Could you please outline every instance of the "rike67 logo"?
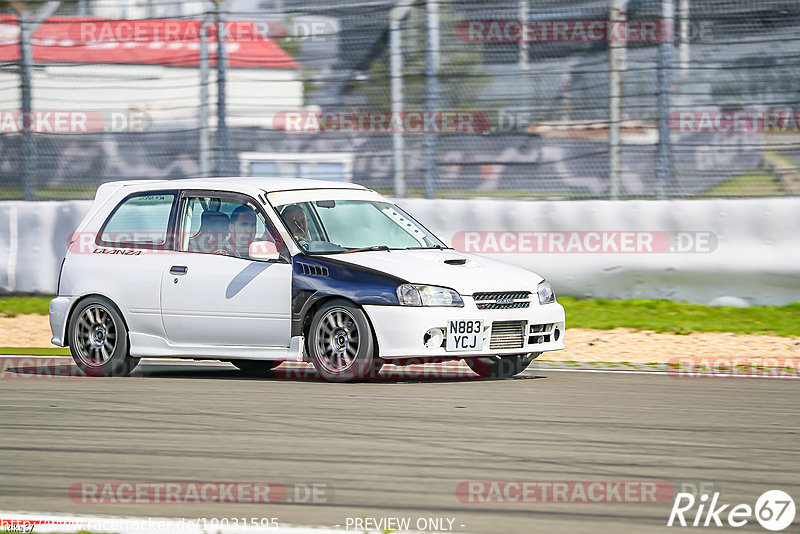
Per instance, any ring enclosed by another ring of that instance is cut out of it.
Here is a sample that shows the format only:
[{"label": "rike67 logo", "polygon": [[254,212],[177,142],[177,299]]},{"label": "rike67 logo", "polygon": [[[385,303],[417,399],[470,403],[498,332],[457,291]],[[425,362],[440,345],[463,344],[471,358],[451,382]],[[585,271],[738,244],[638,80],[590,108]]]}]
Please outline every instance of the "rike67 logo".
[{"label": "rike67 logo", "polygon": [[796,511],[793,499],[786,492],[779,490],[770,490],[763,493],[757,500],[754,507],[744,503],[734,505],[720,503],[720,492],[714,492],[710,499],[708,494],[702,494],[698,499],[691,493],[677,493],[667,526],[684,526],[703,527],[714,526],[721,527],[727,525],[731,527],[742,527],[754,519],[764,528],[771,531],[780,531],[786,529],[794,520]]}]

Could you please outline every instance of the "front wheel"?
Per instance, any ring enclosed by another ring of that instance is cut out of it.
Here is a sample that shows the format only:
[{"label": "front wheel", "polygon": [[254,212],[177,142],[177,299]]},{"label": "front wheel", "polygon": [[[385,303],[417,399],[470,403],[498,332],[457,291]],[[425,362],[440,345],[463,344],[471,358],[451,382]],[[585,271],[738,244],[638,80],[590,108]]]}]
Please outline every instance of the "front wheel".
[{"label": "front wheel", "polygon": [[471,370],[483,378],[496,378],[500,379],[509,378],[520,373],[525,370],[528,366],[539,354],[537,353],[506,356],[496,356],[473,358],[467,358],[465,361]]},{"label": "front wheel", "polygon": [[129,356],[128,332],[122,317],[116,307],[109,299],[97,296],[88,298],[79,303],[71,315],[68,328],[70,351],[76,364],[84,374],[94,377],[109,376],[128,376],[138,364],[139,358]]},{"label": "front wheel", "polygon": [[351,381],[373,376],[375,367],[373,333],[364,311],[348,301],[337,298],[324,305],[315,313],[310,328],[307,344],[308,353],[315,368],[322,378],[329,381],[340,382]]}]

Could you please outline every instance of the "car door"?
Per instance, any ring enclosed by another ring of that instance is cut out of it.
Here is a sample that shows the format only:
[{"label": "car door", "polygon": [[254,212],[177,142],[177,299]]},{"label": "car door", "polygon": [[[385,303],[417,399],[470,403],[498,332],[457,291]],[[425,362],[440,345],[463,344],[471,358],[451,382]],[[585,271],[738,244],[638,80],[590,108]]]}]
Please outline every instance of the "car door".
[{"label": "car door", "polygon": [[234,212],[252,210],[256,220],[254,235],[248,238],[257,241],[266,239],[283,244],[261,207],[251,198],[236,194],[216,192],[185,192],[182,196],[176,250],[171,256],[163,271],[161,290],[162,319],[168,340],[173,344],[196,345],[289,347],[291,331],[291,288],[292,268],[286,252],[278,261],[255,261],[246,257],[246,242],[238,249],[233,245],[232,219],[242,221]]},{"label": "car door", "polygon": [[160,337],[164,335],[160,306],[160,296],[162,272],[173,247],[174,219],[179,197],[177,190],[135,192],[122,199],[96,230],[92,230],[92,225],[101,220],[93,221],[70,245],[71,272],[80,274],[81,280],[64,280],[64,287],[72,286],[74,294],[98,293],[111,299],[119,308],[125,318],[133,344],[137,345],[137,336],[153,336]]}]

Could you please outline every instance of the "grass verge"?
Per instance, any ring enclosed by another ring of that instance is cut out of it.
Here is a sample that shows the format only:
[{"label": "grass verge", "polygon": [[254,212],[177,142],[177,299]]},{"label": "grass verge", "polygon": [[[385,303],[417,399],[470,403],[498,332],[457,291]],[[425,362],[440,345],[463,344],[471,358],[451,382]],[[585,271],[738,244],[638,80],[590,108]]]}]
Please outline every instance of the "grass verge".
[{"label": "grass verge", "polygon": [[750,196],[754,197],[763,196],[783,196],[788,193],[783,189],[779,178],[776,175],[766,171],[755,170],[746,172],[732,178],[703,193],[706,196],[718,196],[722,197],[729,196]]},{"label": "grass verge", "polygon": [[29,296],[31,297],[19,296],[17,297],[8,297],[0,298],[0,317],[4,316],[9,317],[14,317],[21,314],[34,314],[47,315],[49,312],[49,303],[52,297]]},{"label": "grass verge", "polygon": [[[786,336],[800,336],[800,302],[784,306],[759,306],[747,308],[712,307],[688,303],[657,300],[615,300],[601,299],[581,300],[562,296],[559,301],[566,309],[567,323],[569,327],[587,328],[605,330],[621,327],[642,330],[680,334],[692,332],[724,332]],[[50,297],[0,297],[0,316],[12,317],[21,314],[48,314]]]},{"label": "grass verge", "polygon": [[568,327],[576,327],[605,330],[619,327],[679,334],[686,334],[690,332],[723,332],[785,336],[800,336],[800,302],[784,306],[761,306],[745,308],[714,307],[678,302],[655,300],[611,300],[603,299],[581,300],[564,297],[558,300],[565,307]]},{"label": "grass verge", "polygon": [[70,352],[68,348],[61,348],[53,346],[54,347],[37,347],[33,348],[29,347],[0,347],[0,354],[5,355],[26,355],[49,356],[70,356]]},{"label": "grass verge", "polygon": [[[39,187],[34,190],[34,200],[50,201],[53,200],[89,200],[94,198],[99,185],[77,185],[72,185],[49,187]],[[0,188],[0,200],[24,200],[24,192],[22,188]]]}]

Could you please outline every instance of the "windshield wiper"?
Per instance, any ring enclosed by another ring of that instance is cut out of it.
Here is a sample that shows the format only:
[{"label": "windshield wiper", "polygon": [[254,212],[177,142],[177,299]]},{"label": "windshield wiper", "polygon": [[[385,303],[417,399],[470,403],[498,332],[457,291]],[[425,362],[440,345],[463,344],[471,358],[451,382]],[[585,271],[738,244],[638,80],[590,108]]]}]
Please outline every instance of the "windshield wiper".
[{"label": "windshield wiper", "polygon": [[448,249],[448,247],[436,244],[431,246],[426,246],[408,247],[404,250],[413,250],[430,249],[434,249],[443,250]]},{"label": "windshield wiper", "polygon": [[389,251],[391,250],[388,246],[384,245],[376,245],[378,246],[373,246],[346,250],[345,253],[349,253],[367,251]]}]

